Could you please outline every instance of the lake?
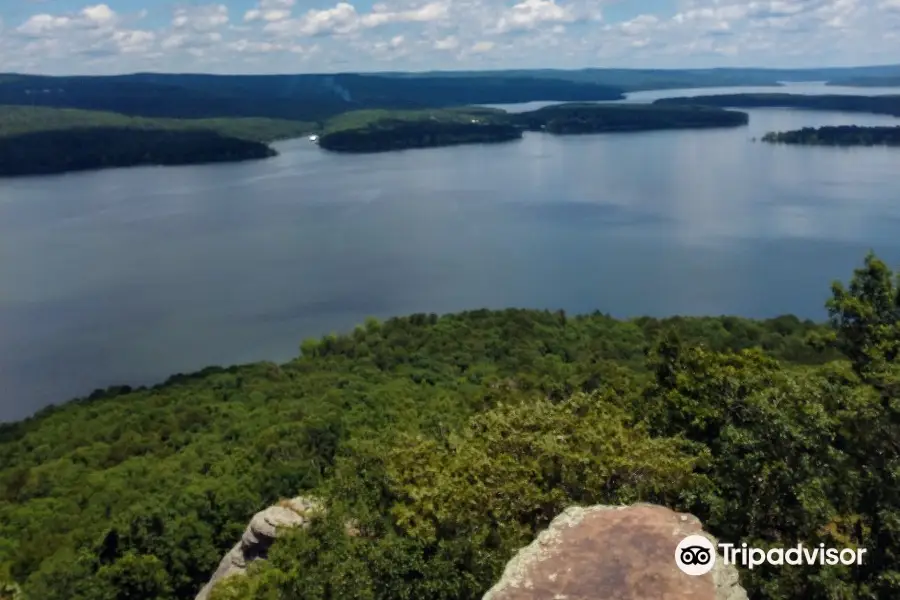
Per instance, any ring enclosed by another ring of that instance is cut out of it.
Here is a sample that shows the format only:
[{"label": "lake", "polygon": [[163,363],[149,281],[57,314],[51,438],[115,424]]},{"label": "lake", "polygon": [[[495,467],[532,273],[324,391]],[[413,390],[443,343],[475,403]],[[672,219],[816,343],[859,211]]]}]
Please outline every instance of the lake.
[{"label": "lake", "polygon": [[[617,317],[722,314],[766,318],[789,312],[821,321],[832,279],[846,279],[871,247],[893,265],[900,265],[900,149],[870,148],[843,149],[776,146],[750,141],[768,131],[829,124],[900,125],[900,120],[881,116],[768,109],[752,111],[748,128],[556,137],[536,133],[503,145],[453,147],[371,155],[332,155],[303,139],[277,144],[282,155],[266,161],[225,165],[128,169],[0,181],[0,421],[22,418],[42,407],[113,384],[147,384],[209,365],[292,358],[304,337],[349,330],[366,317],[509,306],[607,312]],[[635,94],[631,102],[684,93],[670,91]],[[804,85],[821,93],[846,93],[843,88]],[[899,92],[854,89],[855,93]]]}]

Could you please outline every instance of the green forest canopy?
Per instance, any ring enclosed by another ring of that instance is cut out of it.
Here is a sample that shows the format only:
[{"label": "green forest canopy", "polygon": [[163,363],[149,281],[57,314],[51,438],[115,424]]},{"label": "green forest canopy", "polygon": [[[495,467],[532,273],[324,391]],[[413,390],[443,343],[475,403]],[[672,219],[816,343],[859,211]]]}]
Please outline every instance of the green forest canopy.
[{"label": "green forest canopy", "polygon": [[92,128],[96,127],[130,129],[207,130],[216,132],[224,136],[260,142],[267,142],[301,136],[318,128],[318,123],[265,118],[178,119],[135,117],[105,111],[23,106],[0,106],[0,137],[43,131]]},{"label": "green forest canopy", "polygon": [[[164,384],[144,389],[112,388],[0,427],[0,579],[20,587],[24,598],[41,600],[192,599],[255,511],[283,497],[305,492],[326,499],[330,512],[311,529],[277,542],[266,565],[214,591],[217,598],[476,599],[489,587],[513,553],[569,504],[651,501],[694,513],[721,539],[764,546],[820,543],[866,547],[869,560],[861,567],[762,569],[741,573],[753,599],[896,598],[900,592],[900,484],[894,475],[900,467],[900,297],[897,277],[872,254],[847,284],[833,284],[828,327],[786,316],[761,322],[731,317],[616,320],[599,313],[572,317],[561,311],[504,310],[369,320],[351,333],[302,342],[301,355],[284,365],[261,363],[175,376]],[[362,536],[349,538],[340,526],[348,516],[357,520]]]},{"label": "green forest canopy", "polygon": [[10,136],[0,136],[0,176],[39,175],[92,169],[146,165],[178,165],[237,161],[268,158],[277,154],[272,148],[260,142],[223,136],[214,131],[201,129],[142,129],[111,127],[92,127],[40,131]]}]

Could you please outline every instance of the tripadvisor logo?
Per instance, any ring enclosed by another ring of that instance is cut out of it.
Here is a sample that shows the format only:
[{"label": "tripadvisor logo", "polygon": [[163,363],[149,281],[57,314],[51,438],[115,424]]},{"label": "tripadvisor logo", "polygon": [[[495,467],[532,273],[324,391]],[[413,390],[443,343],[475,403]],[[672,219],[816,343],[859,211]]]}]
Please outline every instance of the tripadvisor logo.
[{"label": "tripadvisor logo", "polygon": [[[848,566],[862,564],[866,548],[826,548],[824,544],[812,547],[806,546],[801,543],[789,548],[772,548],[768,550],[748,546],[745,542],[739,546],[729,543],[719,543],[718,547],[725,565],[736,565],[752,569],[757,566],[766,565],[780,566],[787,565],[795,566],[806,565],[834,566],[840,564]],[[717,558],[716,548],[710,540],[700,535],[692,535],[681,540],[675,551],[675,562],[679,569],[689,575],[697,576],[706,574],[714,568]]]}]

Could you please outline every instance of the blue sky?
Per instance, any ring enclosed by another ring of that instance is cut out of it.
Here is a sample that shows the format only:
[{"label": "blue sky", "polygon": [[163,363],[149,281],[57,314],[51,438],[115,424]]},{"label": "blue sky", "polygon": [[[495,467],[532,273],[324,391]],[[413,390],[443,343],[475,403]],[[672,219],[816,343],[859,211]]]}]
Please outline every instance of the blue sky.
[{"label": "blue sky", "polygon": [[209,2],[198,0],[107,0],[100,3],[80,0],[0,0],[0,70],[60,74],[118,73],[140,71],[247,73],[522,68],[763,66],[768,67],[835,66],[900,62],[900,0],[313,0],[230,0]]}]

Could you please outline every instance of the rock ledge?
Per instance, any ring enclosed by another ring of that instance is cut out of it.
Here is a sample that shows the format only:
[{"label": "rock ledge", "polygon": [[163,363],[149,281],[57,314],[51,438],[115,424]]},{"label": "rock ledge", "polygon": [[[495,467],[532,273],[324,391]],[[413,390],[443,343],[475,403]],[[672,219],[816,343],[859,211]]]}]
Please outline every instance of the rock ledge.
[{"label": "rock ledge", "polygon": [[231,576],[244,574],[249,564],[256,560],[265,559],[269,548],[284,528],[293,528],[306,526],[314,513],[322,509],[321,505],[313,499],[297,497],[267,508],[255,514],[240,540],[223,558],[210,580],[197,595],[195,600],[207,600],[212,588],[221,580]]},{"label": "rock ledge", "polygon": [[528,546],[522,549],[508,564],[501,579],[482,599],[489,600],[747,600],[748,596],[738,581],[738,573],[733,565],[726,566],[720,556],[712,572],[702,576],[690,576],[681,572],[675,564],[675,549],[682,538],[694,534],[703,535],[716,544],[715,539],[703,530],[700,521],[692,515],[677,513],[658,505],[637,504],[630,506],[614,506],[572,507],[563,512]]}]

